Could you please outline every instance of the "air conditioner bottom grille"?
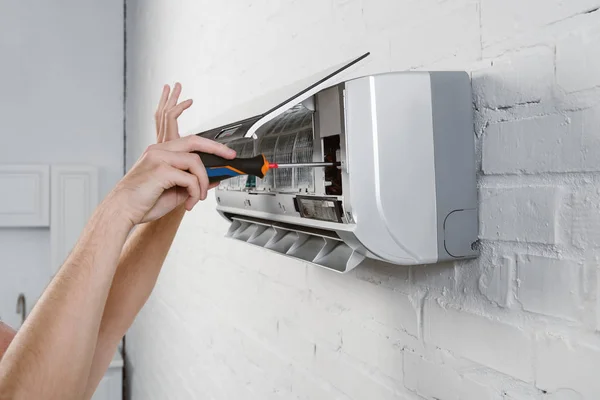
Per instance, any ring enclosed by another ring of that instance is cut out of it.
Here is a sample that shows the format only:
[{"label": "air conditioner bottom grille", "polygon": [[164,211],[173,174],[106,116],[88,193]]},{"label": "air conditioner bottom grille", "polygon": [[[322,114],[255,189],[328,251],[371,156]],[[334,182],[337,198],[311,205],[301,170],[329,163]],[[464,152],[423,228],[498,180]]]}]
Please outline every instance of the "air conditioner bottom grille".
[{"label": "air conditioner bottom grille", "polygon": [[233,220],[226,236],[231,238],[249,243],[293,258],[301,260],[342,273],[352,270],[364,261],[365,256],[350,247],[333,231],[303,227],[247,217],[228,215]]}]

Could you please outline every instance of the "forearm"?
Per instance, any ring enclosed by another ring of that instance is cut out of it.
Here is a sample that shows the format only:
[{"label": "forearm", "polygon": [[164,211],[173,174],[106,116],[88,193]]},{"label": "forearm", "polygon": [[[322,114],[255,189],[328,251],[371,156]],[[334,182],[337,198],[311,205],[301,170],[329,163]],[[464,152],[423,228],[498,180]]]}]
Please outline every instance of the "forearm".
[{"label": "forearm", "polygon": [[9,346],[13,339],[16,334],[14,330],[5,324],[0,321],[0,360],[1,360],[6,350]]},{"label": "forearm", "polygon": [[96,349],[88,383],[88,387],[85,398],[90,398],[109,365],[119,343],[152,292],[164,262],[185,212],[185,208],[181,206],[158,220],[138,226],[126,242],[112,284],[102,319]]},{"label": "forearm", "polygon": [[36,305],[14,339],[0,363],[0,398],[23,399],[37,398],[54,399],[78,399],[84,394],[105,304],[123,245],[131,228],[130,221],[114,213],[107,202],[103,202],[90,219],[77,244]]}]

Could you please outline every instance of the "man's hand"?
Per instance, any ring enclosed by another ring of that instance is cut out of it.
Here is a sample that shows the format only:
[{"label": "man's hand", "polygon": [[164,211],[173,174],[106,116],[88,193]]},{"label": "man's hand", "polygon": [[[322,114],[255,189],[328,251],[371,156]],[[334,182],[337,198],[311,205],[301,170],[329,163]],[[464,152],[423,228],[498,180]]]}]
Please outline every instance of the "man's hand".
[{"label": "man's hand", "polygon": [[195,151],[211,153],[230,159],[235,157],[235,152],[224,145],[193,135],[183,138],[179,135],[177,118],[193,104],[191,99],[177,104],[181,91],[181,86],[178,82],[171,93],[168,85],[164,86],[155,117],[157,144],[149,146],[142,156],[117,186],[114,192],[126,214],[133,224],[148,222],[160,218],[184,203],[187,210],[191,210],[198,201],[206,198],[208,190],[218,185],[218,183],[210,184],[204,167],[199,156],[190,152]]},{"label": "man's hand", "polygon": [[[134,225],[158,219],[185,202],[185,210],[190,210],[201,200],[206,199],[208,190],[216,185],[209,185],[205,168],[199,156],[190,152],[196,151],[213,154],[230,159],[235,158],[235,151],[222,144],[194,135],[181,138],[168,138],[167,133],[176,131],[168,127],[177,124],[177,117],[191,104],[191,100],[170,108],[168,101],[163,108],[163,117],[157,120],[158,139],[164,142],[149,146],[137,162],[119,183],[113,192],[119,206]],[[166,129],[161,129],[164,123]]]},{"label": "man's hand", "polygon": [[198,155],[190,152],[196,151],[214,154],[226,158],[231,159],[235,157],[235,151],[221,144],[195,135],[149,146],[142,156],[119,183],[113,192],[114,198],[118,199],[115,203],[133,225],[158,219],[171,211],[178,206],[185,203],[185,207],[189,212],[197,202],[206,198],[209,187],[209,181],[205,168]]}]

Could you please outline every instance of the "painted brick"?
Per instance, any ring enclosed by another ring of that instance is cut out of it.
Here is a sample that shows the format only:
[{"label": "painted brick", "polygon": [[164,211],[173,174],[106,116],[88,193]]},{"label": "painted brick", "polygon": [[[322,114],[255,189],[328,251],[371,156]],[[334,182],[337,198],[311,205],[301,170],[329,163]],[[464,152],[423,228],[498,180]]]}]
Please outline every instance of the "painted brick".
[{"label": "painted brick", "polygon": [[362,267],[354,270],[357,278],[371,283],[392,289],[409,285],[409,267],[397,266],[373,260],[367,260],[360,266]]},{"label": "painted brick", "polygon": [[507,307],[509,302],[511,283],[513,279],[513,275],[512,271],[514,266],[514,262],[511,258],[503,256],[498,259],[494,258],[491,263],[485,266],[478,283],[478,290],[492,302],[502,307]]},{"label": "painted brick", "polygon": [[418,266],[412,267],[412,282],[417,285],[424,286],[428,288],[437,288],[443,290],[453,290],[456,284],[456,272],[452,263],[445,263],[444,264],[424,266]]},{"label": "painted brick", "polygon": [[[596,332],[600,332],[600,296],[596,295],[596,308],[595,312],[596,318]],[[597,266],[599,264],[596,264],[596,277],[597,277],[596,282],[596,287],[600,289],[600,267]]]},{"label": "painted brick", "polygon": [[[408,21],[409,17],[405,11],[406,10],[405,5],[399,2],[390,2],[387,0],[371,0],[366,2],[362,2],[363,19],[367,29],[370,31],[379,31],[393,27],[401,21]],[[381,12],[382,8],[386,10],[386,12]]]},{"label": "painted brick", "polygon": [[492,124],[485,130],[482,154],[482,169],[487,174],[596,171],[600,170],[600,157],[594,156],[600,153],[600,142],[597,138],[600,131],[600,107],[569,113],[565,115],[550,115],[544,117]]},{"label": "painted brick", "polygon": [[[343,309],[349,319],[363,322],[374,321],[412,336],[417,336],[418,332],[417,311],[409,296],[401,291],[394,290],[375,284],[358,279],[347,279],[339,274],[314,267],[307,269],[308,275],[308,284],[315,299],[327,309]],[[394,307],[388,306],[394,303]]]},{"label": "painted brick", "polygon": [[559,188],[551,186],[536,187],[490,188],[482,188],[480,192],[480,237],[484,239],[551,244],[556,244],[558,240],[557,229],[558,224],[557,219],[562,193]]},{"label": "painted brick", "polygon": [[458,391],[461,385],[461,379],[457,372],[450,368],[435,364],[426,360],[420,355],[407,351],[404,355],[404,383],[406,387],[425,397],[452,400],[459,400],[459,395]]},{"label": "painted brick", "polygon": [[[582,262],[583,276],[582,293],[581,297],[586,304],[591,304],[588,302],[593,302],[597,300],[596,291],[597,285],[598,265],[600,265],[600,255],[590,255],[583,258]],[[589,318],[593,318],[592,308],[588,306],[584,313],[584,320],[589,320]],[[583,308],[586,308],[585,303]]]},{"label": "painted brick", "polygon": [[[480,214],[484,256],[471,262],[409,268],[372,263],[344,276],[223,238],[227,223],[214,212],[214,197],[198,205],[184,220],[152,297],[127,336],[133,400],[171,398],[228,399],[361,399],[569,400],[599,397],[580,370],[596,370],[597,350],[580,343],[594,337],[594,314],[600,327],[599,273],[594,274],[600,254],[600,195],[595,190],[600,159],[597,57],[595,53],[599,12],[555,22],[600,5],[600,0],[457,0],[366,0],[256,0],[230,7],[223,4],[182,0],[179,8],[164,0],[147,3],[128,0],[127,157],[129,165],[152,138],[152,114],[162,83],[179,80],[196,105],[181,118],[181,131],[191,132],[199,121],[365,51],[373,52],[368,61],[354,69],[351,75],[409,69],[458,69],[472,72],[479,156],[486,176],[481,179]],[[588,263],[582,313],[570,296],[572,272],[583,267],[566,260],[532,259],[517,293],[514,254],[537,257],[558,251],[568,257],[581,257]],[[553,316],[551,326],[572,334],[572,344],[539,342],[534,355],[531,334],[545,325],[543,317],[529,313],[532,308]],[[565,304],[557,305],[546,297],[555,291]],[[527,300],[518,307],[512,292]],[[442,302],[451,301],[455,308],[440,308]],[[576,324],[563,318],[581,318]]]},{"label": "painted brick", "polygon": [[600,47],[600,30],[596,29],[592,31],[575,32],[559,41],[556,46],[556,68],[557,82],[559,86],[568,92],[574,92],[600,86],[600,55],[598,51]]},{"label": "painted brick", "polygon": [[548,24],[594,9],[600,5],[597,0],[561,1],[554,1],[538,0],[523,2],[519,0],[507,0],[503,1],[489,0],[482,0],[481,8],[482,38],[484,46],[521,33],[538,29]]},{"label": "painted brick", "polygon": [[536,104],[551,97],[554,80],[554,49],[547,47],[539,47],[518,52],[492,61],[493,66],[472,72],[472,81],[475,100],[479,108],[506,109],[517,106]]},{"label": "painted brick", "polygon": [[582,309],[582,301],[581,297],[583,278],[583,269],[581,263],[571,260],[561,260],[529,255],[525,255],[517,258],[518,300],[526,310],[547,315],[572,319],[577,319]]},{"label": "painted brick", "polygon": [[397,381],[401,382],[403,378],[402,374],[403,356],[402,347],[396,343],[398,339],[392,336],[388,337],[362,326],[351,323],[347,323],[341,328],[342,336],[342,340],[341,351],[353,358],[370,366],[385,375]]},{"label": "painted brick", "polygon": [[521,388],[513,389],[514,388],[509,388],[503,391],[503,395],[502,400],[545,400],[542,393],[538,390],[530,387],[525,389]]},{"label": "painted brick", "polygon": [[536,342],[536,386],[549,392],[553,392],[562,389],[571,389],[564,390],[565,396],[562,398],[568,398],[567,394],[573,396],[569,398],[595,399],[600,395],[600,382],[592,371],[599,371],[600,365],[600,349],[572,342],[562,338],[545,335],[538,338]]},{"label": "painted brick", "polygon": [[455,354],[522,380],[529,381],[533,380],[532,359],[532,341],[528,334],[517,327],[495,321],[486,317],[451,308],[443,308],[434,300],[429,299],[425,302],[424,319],[425,342],[429,343],[451,351]]},{"label": "painted brick", "polygon": [[[300,304],[295,306],[288,304],[276,308],[281,311],[281,321],[291,322],[304,332],[308,340],[315,343],[326,343],[335,348],[339,348],[342,344],[342,327],[339,319],[343,312],[341,309],[333,307],[329,309],[325,308],[323,302],[318,302],[311,298],[308,298]],[[269,307],[266,303],[262,307]]]},{"label": "painted brick", "polygon": [[586,187],[573,194],[571,205],[572,209],[571,230],[571,242],[576,248],[583,249],[591,248],[595,249],[600,247],[600,190],[593,187]]},{"label": "painted brick", "polygon": [[314,371],[318,374],[325,378],[335,387],[353,399],[367,399],[371,398],[380,400],[394,400],[407,398],[402,394],[405,390],[401,383],[396,387],[390,387],[381,383],[376,376],[371,373],[360,364],[356,362],[342,352],[321,352],[317,349],[315,360]]},{"label": "painted brick", "polygon": [[499,391],[495,389],[478,382],[470,377],[466,376],[463,379],[460,391],[459,399],[462,400],[500,400],[500,395]]},{"label": "painted brick", "polygon": [[[448,9],[441,5],[435,5],[443,11],[434,13],[435,18],[427,19],[417,24],[408,24],[394,33],[391,43],[392,67],[397,70],[429,65],[447,59],[473,60],[480,57],[481,51],[479,36],[479,16],[478,5],[471,1],[466,1],[463,6]],[[419,45],[415,46],[413,41],[406,38],[417,38]],[[444,33],[440,34],[440,27],[444,27]]]}]

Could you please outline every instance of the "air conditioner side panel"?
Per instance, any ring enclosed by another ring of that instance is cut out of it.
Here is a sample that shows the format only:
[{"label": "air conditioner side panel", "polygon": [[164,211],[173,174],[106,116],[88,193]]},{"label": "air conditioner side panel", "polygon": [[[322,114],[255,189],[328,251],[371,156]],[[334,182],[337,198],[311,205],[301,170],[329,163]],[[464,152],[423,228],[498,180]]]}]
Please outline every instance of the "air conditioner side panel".
[{"label": "air conditioner side panel", "polygon": [[431,72],[431,81],[433,118],[438,225],[439,260],[452,260],[475,257],[477,253],[472,247],[478,236],[478,222],[476,176],[476,170],[472,108],[472,96],[469,75],[465,72],[450,71],[452,72]]}]

